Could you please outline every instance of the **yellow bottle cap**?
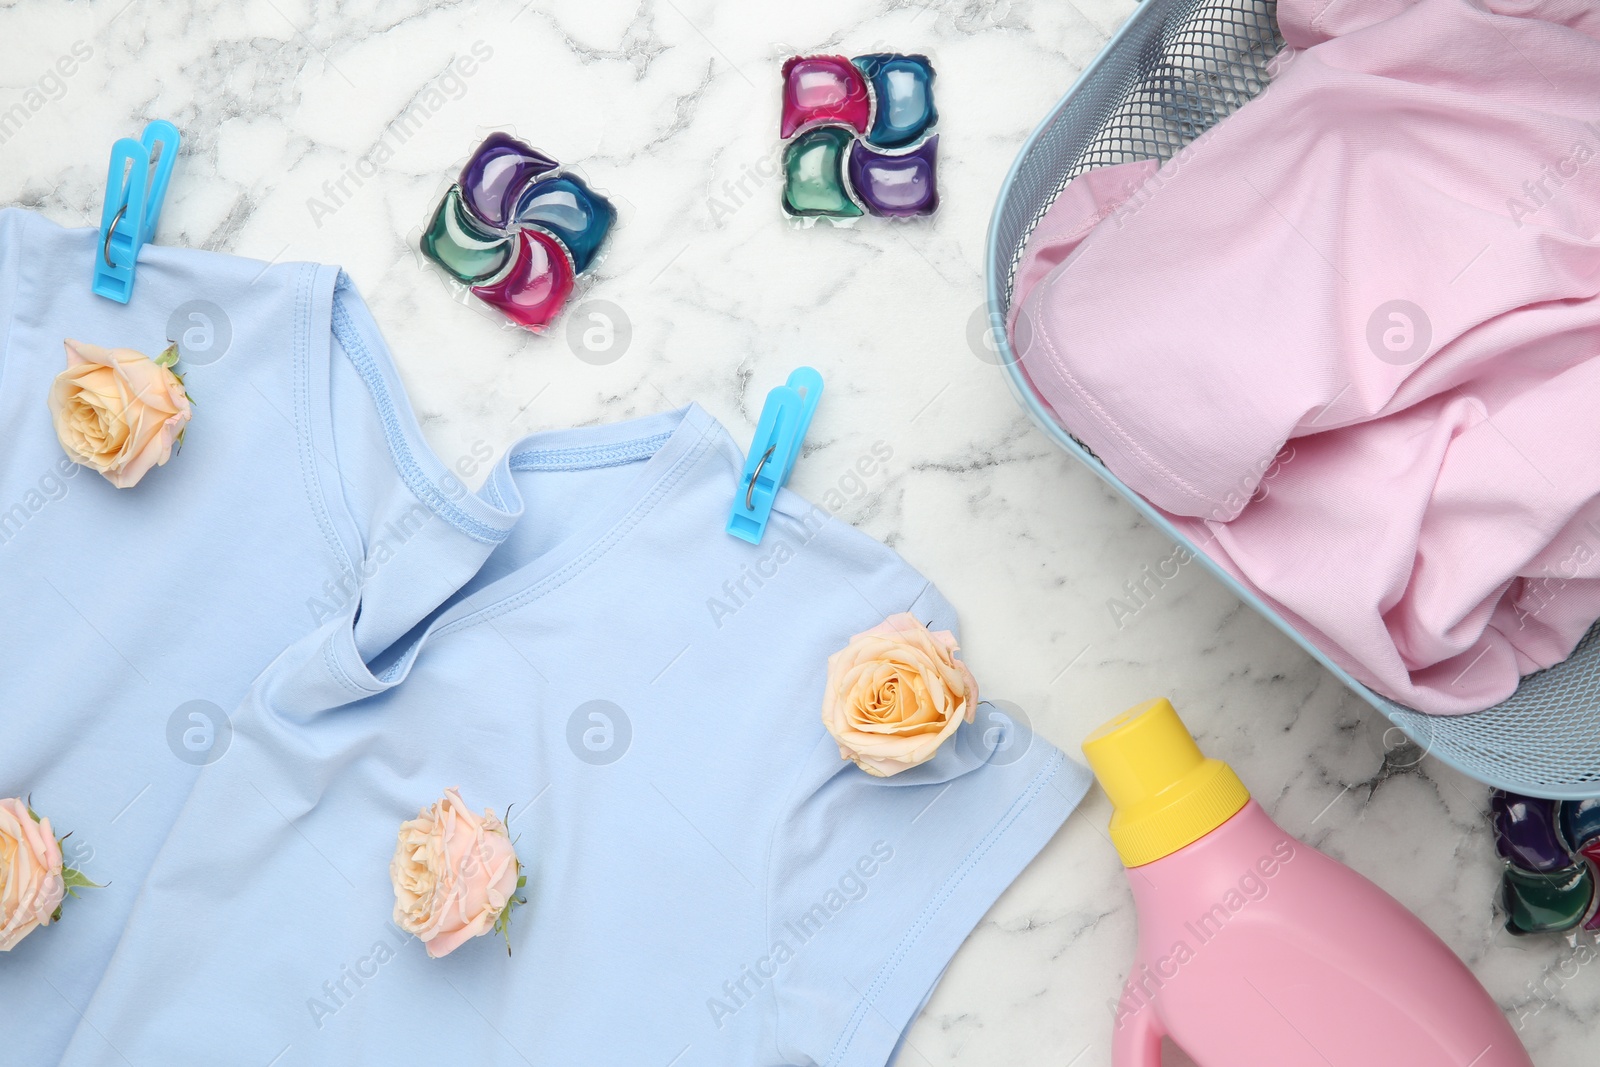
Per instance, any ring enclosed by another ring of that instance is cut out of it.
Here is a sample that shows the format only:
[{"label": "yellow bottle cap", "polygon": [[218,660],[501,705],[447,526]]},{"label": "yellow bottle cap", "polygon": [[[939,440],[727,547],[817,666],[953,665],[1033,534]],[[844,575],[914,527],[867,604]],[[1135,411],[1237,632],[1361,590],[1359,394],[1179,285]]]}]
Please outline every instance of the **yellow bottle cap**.
[{"label": "yellow bottle cap", "polygon": [[1222,761],[1204,756],[1168,699],[1157,698],[1123,712],[1090,734],[1082,746],[1090,767],[1113,805],[1109,834],[1126,867],[1139,867],[1176,852],[1226,822],[1249,802],[1250,794],[1232,769]]}]

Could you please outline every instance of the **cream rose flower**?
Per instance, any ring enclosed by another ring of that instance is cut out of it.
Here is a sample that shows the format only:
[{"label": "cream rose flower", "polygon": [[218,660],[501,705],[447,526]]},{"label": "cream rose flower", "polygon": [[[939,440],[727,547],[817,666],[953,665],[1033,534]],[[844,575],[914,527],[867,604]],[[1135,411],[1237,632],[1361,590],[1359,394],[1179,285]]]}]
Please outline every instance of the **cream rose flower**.
[{"label": "cream rose flower", "polygon": [[456,789],[447,789],[443,798],[401,826],[390,872],[395,894],[394,923],[423,941],[429,957],[443,957],[470,939],[497,929],[503,932],[513,904],[521,903],[515,893],[525,882],[506,826],[491,810],[477,816],[467,806]]},{"label": "cream rose flower", "polygon": [[66,340],[67,368],[55,378],[47,399],[60,444],[74,461],[98,471],[118,488],[133,487],[152,467],[166,464],[191,417],[191,403],[180,378],[171,369],[177,358],[177,346],[170,346],[156,361],[131,349],[112,349]]},{"label": "cream rose flower", "polygon": [[37,927],[49,925],[55,917],[65,894],[62,853],[48,819],[36,819],[23,800],[15,798],[0,799],[0,951],[9,951]]},{"label": "cream rose flower", "polygon": [[972,722],[978,700],[977,683],[968,669],[955,655],[959,647],[950,631],[932,632],[911,614],[901,613],[852,638],[844,649],[830,656],[822,714],[824,725],[839,746],[841,758],[850,759],[868,773],[885,778],[928,761],[963,720]]}]

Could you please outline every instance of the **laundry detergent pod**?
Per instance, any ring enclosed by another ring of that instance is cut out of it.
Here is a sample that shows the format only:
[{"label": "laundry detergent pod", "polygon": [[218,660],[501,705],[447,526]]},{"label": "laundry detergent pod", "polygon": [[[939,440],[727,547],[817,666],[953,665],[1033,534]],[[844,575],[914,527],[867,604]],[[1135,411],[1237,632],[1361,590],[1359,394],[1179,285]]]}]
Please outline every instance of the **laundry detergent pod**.
[{"label": "laundry detergent pod", "polygon": [[1502,857],[1518,868],[1535,872],[1556,870],[1570,865],[1573,860],[1557,830],[1557,801],[1496,791],[1491,800],[1491,816],[1495,828],[1497,849]]},{"label": "laundry detergent pod", "polygon": [[846,59],[832,55],[796,56],[784,63],[780,132],[784,140],[782,205],[786,214],[805,226],[822,217],[845,225],[863,215],[903,219],[929,215],[938,210],[936,109],[933,97],[934,68],[927,56],[877,52]]},{"label": "laundry detergent pod", "polygon": [[1559,802],[1559,827],[1562,839],[1574,851],[1589,855],[1592,859],[1600,849],[1600,799],[1586,799]]},{"label": "laundry detergent pod", "polygon": [[470,285],[484,283],[502,273],[511,261],[514,249],[509,237],[482,224],[465,206],[459,186],[451,186],[437,206],[431,222],[424,232],[421,243],[423,253],[459,281]]},{"label": "laundry detergent pod", "polygon": [[519,226],[537,226],[558,238],[572,257],[576,271],[585,271],[616,218],[616,210],[608,201],[597,195],[575,175],[562,175],[532,183],[525,191],[515,210],[514,221]]},{"label": "laundry detergent pod", "polygon": [[480,143],[461,168],[458,181],[444,190],[417,242],[423,258],[441,268],[458,300],[491,309],[513,325],[543,332],[553,324],[578,287],[581,275],[592,267],[619,218],[615,205],[555,158],[506,133],[493,132]]},{"label": "laundry detergent pod", "polygon": [[911,144],[926,133],[938,121],[932,90],[934,71],[926,56],[879,53],[855,57],[853,63],[863,74],[872,88],[874,107],[873,121],[867,139],[876,148],[891,148]]},{"label": "laundry detergent pod", "polygon": [[504,229],[510,221],[513,209],[529,184],[536,178],[555,169],[559,165],[553,158],[502,132],[494,132],[482,142],[462,170],[459,182],[465,201],[474,214],[489,226]]},{"label": "laundry detergent pod", "polygon": [[851,142],[849,131],[839,127],[819,127],[806,132],[787,145],[783,157],[784,182],[783,205],[788,214],[799,216],[829,216],[839,218],[860,216],[863,210],[852,201],[844,185],[843,157]]},{"label": "laundry detergent pod", "polygon": [[1491,820],[1498,852],[1505,862],[1499,898],[1508,930],[1516,935],[1569,930],[1579,927],[1600,928],[1595,861],[1600,858],[1600,800],[1559,801],[1494,790],[1491,795]]},{"label": "laundry detergent pod", "polygon": [[549,327],[565,304],[573,289],[575,273],[570,260],[560,242],[548,234],[530,228],[517,231],[518,252],[511,270],[503,279],[491,285],[472,288],[472,293],[519,325],[541,331]]},{"label": "laundry detergent pod", "polygon": [[1505,910],[1508,931],[1518,934],[1565,931],[1574,928],[1589,918],[1594,900],[1595,883],[1593,873],[1585,862],[1547,872],[1528,872],[1515,867],[1508,867],[1502,881],[1502,906]]},{"label": "laundry detergent pod", "polygon": [[786,139],[809,127],[824,124],[844,124],[860,134],[867,131],[871,113],[871,103],[863,74],[853,63],[842,56],[825,56],[792,57],[783,66],[784,84],[779,136]]},{"label": "laundry detergent pod", "polygon": [[911,216],[931,214],[937,208],[936,159],[938,139],[936,134],[911,151],[893,154],[879,153],[858,140],[851,147],[848,165],[849,182],[857,197],[871,214],[881,216]]}]

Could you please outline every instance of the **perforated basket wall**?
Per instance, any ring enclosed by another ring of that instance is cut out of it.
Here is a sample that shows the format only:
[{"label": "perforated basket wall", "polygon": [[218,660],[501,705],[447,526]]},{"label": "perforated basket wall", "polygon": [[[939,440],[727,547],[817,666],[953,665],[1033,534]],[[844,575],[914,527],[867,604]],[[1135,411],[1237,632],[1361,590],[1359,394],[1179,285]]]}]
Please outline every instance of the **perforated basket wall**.
[{"label": "perforated basket wall", "polygon": [[1247,589],[1209,561],[1202,551],[1113,475],[1060,424],[1024,377],[1000,325],[1007,319],[1015,270],[1029,235],[1060,189],[1074,176],[1096,167],[1141,159],[1166,159],[1261,91],[1268,82],[1267,64],[1281,48],[1273,0],[1145,0],[1026,143],[1003,187],[990,228],[987,269],[990,319],[1005,370],[1018,399],[1044,430],[1120,492],[1154,524],[1191,548],[1210,571],[1406,732],[1426,752],[1484,782],[1531,795],[1564,798],[1600,797],[1600,626],[1593,628],[1566,662],[1525,679],[1513,697],[1486,711],[1456,718],[1426,716],[1385,699],[1355,681]]}]

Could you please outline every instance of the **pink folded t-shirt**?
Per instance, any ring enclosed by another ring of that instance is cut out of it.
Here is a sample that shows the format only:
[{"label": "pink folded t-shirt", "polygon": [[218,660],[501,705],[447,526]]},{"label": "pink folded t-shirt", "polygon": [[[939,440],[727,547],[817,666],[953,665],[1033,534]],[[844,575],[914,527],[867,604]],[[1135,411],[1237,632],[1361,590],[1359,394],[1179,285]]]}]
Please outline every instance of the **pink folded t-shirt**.
[{"label": "pink folded t-shirt", "polygon": [[1509,696],[1520,676],[1562,660],[1600,613],[1600,8],[1591,0],[1279,0],[1278,20],[1287,44],[1266,91],[1158,169],[1149,161],[1094,170],[1068,185],[1034,233],[1017,276],[1012,333],[1028,376],[1065,425],[1131,487],[1180,522],[1206,550],[1363,682],[1403,704],[1442,715],[1477,711]]}]

